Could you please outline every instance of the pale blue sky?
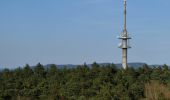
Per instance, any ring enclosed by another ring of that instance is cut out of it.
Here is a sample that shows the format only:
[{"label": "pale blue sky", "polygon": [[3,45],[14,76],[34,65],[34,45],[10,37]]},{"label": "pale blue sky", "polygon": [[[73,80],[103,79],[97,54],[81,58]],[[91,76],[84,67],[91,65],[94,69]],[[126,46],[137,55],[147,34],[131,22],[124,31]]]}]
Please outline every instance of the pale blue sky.
[{"label": "pale blue sky", "polygon": [[[119,41],[116,37],[121,33],[123,25],[123,0],[1,0],[0,3],[0,67],[6,67],[11,68],[25,65],[27,63],[31,65],[35,65],[39,62],[43,64],[48,64],[52,63],[59,64],[76,64],[91,63],[95,61],[100,63],[104,62],[117,63],[121,63],[121,49],[117,48]],[[127,16],[128,31],[133,38],[131,41],[132,49],[129,50],[129,62],[145,62],[149,64],[170,64],[170,52],[169,54],[170,46],[170,10],[170,0],[127,0],[128,4],[127,11],[128,9]]]}]

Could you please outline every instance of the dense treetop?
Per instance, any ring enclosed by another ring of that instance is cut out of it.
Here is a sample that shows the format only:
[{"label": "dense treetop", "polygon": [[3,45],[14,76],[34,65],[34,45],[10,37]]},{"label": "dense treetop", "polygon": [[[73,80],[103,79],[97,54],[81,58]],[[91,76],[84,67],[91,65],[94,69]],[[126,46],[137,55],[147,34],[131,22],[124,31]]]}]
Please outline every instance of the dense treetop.
[{"label": "dense treetop", "polygon": [[[149,90],[146,91],[146,87],[152,87],[153,81],[165,87],[170,88],[170,70],[167,65],[160,67],[156,67],[150,68],[147,64],[137,69],[131,68],[126,69],[128,70],[119,69],[113,64],[104,65],[100,65],[96,63],[93,63],[90,69],[86,64],[79,66],[75,68],[59,68],[53,64],[47,69],[39,63],[32,69],[27,63],[23,68],[17,68],[13,70],[5,69],[0,72],[0,100],[137,100],[151,97],[151,95],[147,95],[151,91]],[[157,98],[161,97],[164,99],[159,99],[163,100],[167,98],[163,91],[158,91]]]}]

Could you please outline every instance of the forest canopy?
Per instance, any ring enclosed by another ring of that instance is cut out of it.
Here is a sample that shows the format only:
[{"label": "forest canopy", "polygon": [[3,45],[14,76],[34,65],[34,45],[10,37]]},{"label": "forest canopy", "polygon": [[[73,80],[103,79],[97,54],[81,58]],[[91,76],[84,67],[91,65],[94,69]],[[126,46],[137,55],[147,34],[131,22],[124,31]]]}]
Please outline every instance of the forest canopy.
[{"label": "forest canopy", "polygon": [[[51,64],[49,68],[45,68],[42,64],[38,63],[35,67],[31,67],[27,64],[21,68],[20,67],[13,70],[5,69],[0,72],[0,100],[133,100],[146,99],[146,98],[155,100],[159,99],[163,100],[169,98],[170,100],[170,70],[168,66],[164,65],[160,67],[152,67],[152,68],[145,64],[139,68],[134,69],[136,66],[129,68],[126,70],[118,68],[113,64],[101,65],[94,62],[90,68],[86,64],[72,68],[65,67],[63,68],[58,68],[55,64]],[[154,89],[156,86],[157,90]],[[162,87],[159,89],[158,87]],[[151,94],[154,93],[154,95]]]}]

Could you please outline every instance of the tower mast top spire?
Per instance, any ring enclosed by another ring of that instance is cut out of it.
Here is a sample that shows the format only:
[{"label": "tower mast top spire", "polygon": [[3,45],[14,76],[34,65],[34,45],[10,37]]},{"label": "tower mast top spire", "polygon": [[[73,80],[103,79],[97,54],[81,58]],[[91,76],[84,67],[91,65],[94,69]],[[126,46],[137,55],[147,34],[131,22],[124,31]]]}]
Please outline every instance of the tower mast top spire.
[{"label": "tower mast top spire", "polygon": [[127,3],[126,5],[126,0],[124,0],[124,31],[126,31],[126,9]]}]

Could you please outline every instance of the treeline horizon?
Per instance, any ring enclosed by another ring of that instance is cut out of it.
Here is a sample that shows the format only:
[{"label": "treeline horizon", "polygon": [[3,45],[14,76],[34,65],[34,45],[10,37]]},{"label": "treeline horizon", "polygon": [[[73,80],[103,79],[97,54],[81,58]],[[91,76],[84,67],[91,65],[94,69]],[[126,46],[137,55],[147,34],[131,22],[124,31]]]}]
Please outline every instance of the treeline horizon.
[{"label": "treeline horizon", "polygon": [[[146,64],[141,67],[136,69],[132,67],[125,70],[121,68],[117,68],[116,65],[112,64],[101,65],[94,62],[90,69],[86,64],[82,65],[78,65],[77,67],[73,68],[63,67],[65,68],[59,68],[54,64],[50,65],[50,67],[46,68],[41,64],[39,63],[34,67],[32,67],[27,64],[23,67],[19,67],[12,70],[6,68],[0,71],[0,100],[125,100],[154,99],[163,100],[170,99],[169,95],[170,83],[170,69],[166,64],[162,66],[158,67],[150,67]],[[151,90],[156,86],[158,87],[160,84],[160,90]],[[151,94],[154,92],[154,95]],[[156,85],[153,83],[157,83]]]},{"label": "treeline horizon", "polygon": [[[40,64],[46,69],[48,69],[51,65],[55,65],[56,67],[60,69],[61,68],[74,68],[85,65],[88,65],[86,66],[90,68],[92,64],[93,64],[96,63],[100,66],[105,66],[111,64],[112,64],[118,69],[123,69],[122,64],[120,63],[102,63],[94,62],[91,64],[89,63],[84,62],[83,64],[41,64],[40,62],[35,65],[31,65],[27,63],[25,65],[16,67],[2,67],[1,65],[0,70],[1,71],[2,71],[6,69],[9,70],[14,70],[18,68],[25,68],[23,67],[28,66],[33,69],[35,68],[33,67],[35,67],[39,64]],[[134,67],[132,68],[139,68],[144,66],[145,65],[146,65],[153,68],[156,67],[161,67],[165,65],[170,67],[169,65],[165,64],[154,64],[150,65],[146,63],[142,62],[130,62],[129,64],[128,62],[128,67],[130,68]],[[136,65],[137,63],[137,67]]]}]

